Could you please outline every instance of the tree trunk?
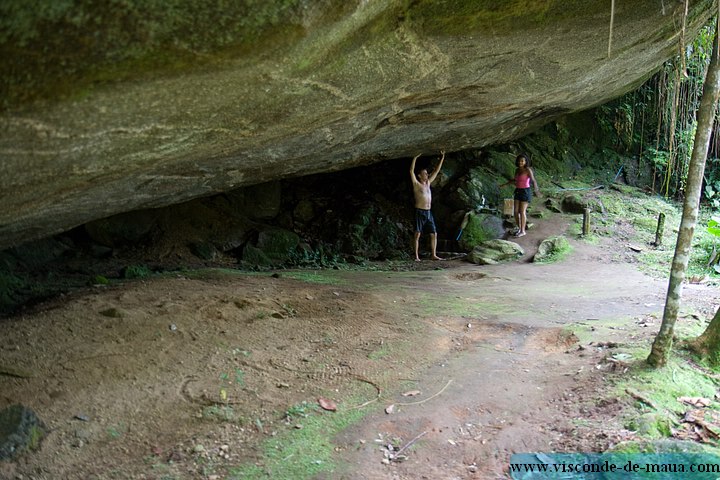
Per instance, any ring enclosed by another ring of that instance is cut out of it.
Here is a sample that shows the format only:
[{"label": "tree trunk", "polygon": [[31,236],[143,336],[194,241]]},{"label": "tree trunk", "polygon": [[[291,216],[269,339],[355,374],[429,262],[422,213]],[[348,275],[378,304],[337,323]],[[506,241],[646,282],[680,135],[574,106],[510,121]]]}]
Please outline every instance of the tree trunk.
[{"label": "tree trunk", "polygon": [[717,365],[720,360],[720,356],[716,355],[720,352],[720,307],[719,307],[710,323],[701,335],[688,343],[690,348],[702,357],[708,360],[712,364]]},{"label": "tree trunk", "polygon": [[720,69],[718,59],[718,42],[714,42],[713,51],[703,87],[703,92],[698,115],[698,124],[695,136],[694,146],[688,172],[686,196],[684,201],[682,218],[671,269],[666,301],[661,327],[653,343],[652,350],[646,361],[652,366],[661,367],[666,364],[672,347],[673,333],[680,305],[683,283],[689,259],[693,235],[697,220],[702,182],[720,88]]},{"label": "tree trunk", "polygon": [[654,242],[654,246],[658,247],[662,244],[662,240],[664,232],[665,218],[665,214],[661,212],[658,217],[655,241]]}]

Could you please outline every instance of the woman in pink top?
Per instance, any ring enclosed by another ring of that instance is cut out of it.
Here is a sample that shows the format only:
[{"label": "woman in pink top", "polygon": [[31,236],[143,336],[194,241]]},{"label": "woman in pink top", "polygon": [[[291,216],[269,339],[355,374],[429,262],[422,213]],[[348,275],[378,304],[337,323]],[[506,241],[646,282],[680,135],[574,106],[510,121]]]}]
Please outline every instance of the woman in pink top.
[{"label": "woman in pink top", "polygon": [[536,195],[540,196],[539,189],[532,170],[529,165],[529,160],[523,153],[516,157],[516,168],[514,180],[511,180],[500,186],[504,186],[515,182],[514,203],[514,215],[517,227],[515,234],[516,238],[526,235],[527,214],[526,213],[528,205],[532,198],[532,192],[529,184],[532,182]]}]

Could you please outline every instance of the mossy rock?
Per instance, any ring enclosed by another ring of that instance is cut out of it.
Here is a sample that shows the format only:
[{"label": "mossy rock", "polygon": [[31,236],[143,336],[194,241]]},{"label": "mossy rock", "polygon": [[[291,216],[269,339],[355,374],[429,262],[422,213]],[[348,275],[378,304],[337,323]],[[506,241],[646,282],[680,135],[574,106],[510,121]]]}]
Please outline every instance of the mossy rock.
[{"label": "mossy rock", "polygon": [[0,460],[7,460],[12,459],[23,452],[35,450],[39,447],[40,443],[47,433],[46,427],[43,423],[32,410],[21,405],[13,405],[0,411]]},{"label": "mossy rock", "polygon": [[578,194],[569,194],[564,196],[562,200],[562,211],[568,213],[579,214],[583,214],[586,208],[588,208],[588,204],[582,196]]},{"label": "mossy rock", "polygon": [[504,230],[501,219],[493,215],[485,214],[477,214],[472,211],[469,215],[467,226],[463,229],[459,242],[459,247],[465,251],[471,251],[475,247],[489,240],[499,239],[504,234]]},{"label": "mossy rock", "polygon": [[455,190],[446,195],[446,203],[454,209],[461,210],[474,210],[478,208],[482,205],[492,201],[496,196],[497,186],[496,188],[497,176],[489,173],[488,171],[482,168],[471,168],[466,175],[459,179],[454,186]]},{"label": "mossy rock", "polygon": [[546,263],[561,260],[568,253],[572,250],[572,248],[567,240],[564,236],[553,236],[555,237],[550,237],[542,241],[538,248],[538,250],[532,260],[537,263]]},{"label": "mossy rock", "polygon": [[669,419],[664,415],[653,412],[641,415],[636,421],[635,429],[640,436],[652,439],[659,439],[669,437],[671,433],[671,427]]},{"label": "mossy rock", "polygon": [[490,265],[514,260],[523,256],[524,252],[521,246],[515,243],[499,239],[486,241],[477,246],[469,253],[467,258],[470,262],[482,265]]},{"label": "mossy rock", "polygon": [[[274,263],[282,263],[290,259],[300,242],[300,237],[293,232],[278,228],[270,228],[260,232],[258,236],[256,247],[263,252],[264,255]],[[245,259],[245,254],[242,258]]]},{"label": "mossy rock", "polygon": [[273,265],[273,261],[260,249],[250,244],[246,244],[242,251],[242,262],[251,266],[262,267],[269,267]]},{"label": "mossy rock", "polygon": [[562,207],[560,203],[556,199],[552,198],[549,198],[545,200],[545,207],[552,212],[558,213],[562,213]]}]

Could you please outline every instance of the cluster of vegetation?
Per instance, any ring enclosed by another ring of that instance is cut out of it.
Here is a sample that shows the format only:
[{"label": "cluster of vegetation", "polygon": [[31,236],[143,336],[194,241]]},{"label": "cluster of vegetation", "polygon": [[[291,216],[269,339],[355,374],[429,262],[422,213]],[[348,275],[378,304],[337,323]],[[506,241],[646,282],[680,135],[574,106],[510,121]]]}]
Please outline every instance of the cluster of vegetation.
[{"label": "cluster of vegetation", "polygon": [[[599,108],[596,115],[597,121],[605,133],[615,141],[614,154],[634,160],[638,166],[652,169],[650,190],[669,198],[681,199],[684,195],[689,162],[691,157],[704,78],[709,64],[715,36],[714,27],[705,27],[683,52],[664,64],[662,68],[639,88]],[[714,134],[708,157],[703,193],[703,202],[715,210],[720,208],[720,137]],[[714,132],[718,133],[718,122],[716,117]]]}]

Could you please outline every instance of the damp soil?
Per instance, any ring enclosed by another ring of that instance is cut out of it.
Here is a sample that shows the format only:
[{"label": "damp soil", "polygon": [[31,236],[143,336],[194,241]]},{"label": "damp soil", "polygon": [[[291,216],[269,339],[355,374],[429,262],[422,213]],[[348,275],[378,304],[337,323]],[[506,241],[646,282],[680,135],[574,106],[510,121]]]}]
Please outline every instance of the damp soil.
[{"label": "damp soil", "polygon": [[[530,261],[541,239],[566,231],[570,220],[558,214],[516,240],[527,252],[519,261],[493,266],[472,265],[460,257],[439,262],[383,262],[363,270],[286,270],[253,274],[226,269],[188,271],[84,289],[42,303],[0,322],[0,409],[18,403],[33,409],[49,429],[39,449],[0,463],[0,478],[45,479],[238,479],[248,464],[259,478],[283,478],[262,454],[268,439],[284,437],[302,429],[305,409],[314,417],[357,411],[363,414],[331,439],[333,470],[313,474],[323,479],[506,479],[510,454],[531,451],[601,451],[635,435],[623,428],[621,412],[629,402],[613,394],[612,381],[619,373],[601,367],[615,344],[650,342],[659,327],[667,280],[650,278],[638,270],[633,251],[619,240],[604,239],[596,244],[570,239],[574,251],[562,262],[538,266]],[[687,285],[683,308],[707,313],[718,300],[717,291],[703,285]],[[318,407],[318,398],[326,402],[335,412]],[[293,453],[282,460],[294,463]]]}]

